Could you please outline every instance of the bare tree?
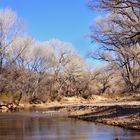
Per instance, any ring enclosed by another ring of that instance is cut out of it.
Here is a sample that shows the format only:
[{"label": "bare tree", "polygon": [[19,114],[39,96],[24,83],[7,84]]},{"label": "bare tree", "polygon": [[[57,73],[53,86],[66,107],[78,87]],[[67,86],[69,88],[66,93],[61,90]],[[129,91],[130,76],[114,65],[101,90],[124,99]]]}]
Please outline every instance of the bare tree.
[{"label": "bare tree", "polygon": [[140,65],[139,61],[140,53],[140,11],[140,5],[139,0],[133,0],[135,1],[129,0],[124,1],[120,0],[101,0],[96,3],[90,2],[89,4],[91,8],[95,8],[95,6],[99,8],[107,11],[106,16],[102,17],[98,17],[96,18],[96,22],[91,28],[91,34],[90,36],[92,40],[100,43],[101,44],[99,48],[96,52],[92,57],[97,59],[104,60],[110,63],[113,63],[120,71],[121,76],[122,75],[123,79],[128,86],[127,90],[131,91],[135,91],[139,90],[140,84],[139,76],[140,72]]},{"label": "bare tree", "polygon": [[15,12],[10,9],[1,9],[0,12],[0,72],[2,72],[2,68],[4,63],[6,60],[7,50],[9,46],[13,41],[15,37],[19,32],[20,31],[21,31],[23,23],[18,17]]}]

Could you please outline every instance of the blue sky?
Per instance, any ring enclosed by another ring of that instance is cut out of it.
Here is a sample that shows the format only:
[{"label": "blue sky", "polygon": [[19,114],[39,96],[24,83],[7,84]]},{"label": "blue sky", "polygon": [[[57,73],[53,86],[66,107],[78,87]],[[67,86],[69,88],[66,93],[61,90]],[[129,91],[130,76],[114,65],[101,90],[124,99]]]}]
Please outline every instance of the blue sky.
[{"label": "blue sky", "polygon": [[89,27],[93,20],[97,15],[95,12],[90,10],[86,4],[87,0],[0,0],[0,8],[3,8],[7,7],[13,9],[18,15],[19,16],[23,18],[27,24],[27,32],[36,39],[41,41],[48,40],[53,38],[57,38],[63,41],[71,42],[82,56],[85,56],[86,52],[91,49],[92,49],[93,46],[91,45],[90,41],[86,36],[86,34],[90,32]]}]

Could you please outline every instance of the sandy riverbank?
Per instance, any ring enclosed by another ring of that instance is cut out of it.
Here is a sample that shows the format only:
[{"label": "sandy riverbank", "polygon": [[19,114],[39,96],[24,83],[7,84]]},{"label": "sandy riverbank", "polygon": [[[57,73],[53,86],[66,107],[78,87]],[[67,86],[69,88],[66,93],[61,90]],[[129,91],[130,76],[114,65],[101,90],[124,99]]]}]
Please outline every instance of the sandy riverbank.
[{"label": "sandy riverbank", "polygon": [[[59,111],[66,114],[70,117],[87,121],[90,121],[98,123],[102,123],[108,125],[123,127],[123,128],[130,129],[140,130],[140,103],[138,102],[118,102],[114,103],[102,103],[88,104],[84,103],[62,104],[56,103],[58,104],[49,104],[45,106],[43,106],[43,109],[55,111]],[[37,109],[42,109],[42,106],[36,106]]]},{"label": "sandy riverbank", "polygon": [[102,123],[108,125],[117,126],[125,128],[130,129],[140,130],[140,102],[138,101],[133,101],[131,102],[119,102],[113,103],[115,102],[109,103],[104,103],[106,102],[99,103],[101,102],[95,103],[88,103],[90,104],[85,103],[61,104],[51,104],[47,105],[46,109],[49,110],[61,111],[62,113],[65,112],[70,117],[87,121],[90,121],[98,123]]},{"label": "sandy riverbank", "polygon": [[82,99],[73,97],[71,98],[66,98],[64,99],[60,102],[57,101],[39,104],[31,104],[23,103],[19,105],[20,110],[38,109],[50,110],[61,111],[61,112],[66,114],[66,112],[68,116],[71,117],[83,120],[96,122],[97,123],[103,123],[109,125],[117,126],[129,129],[133,129],[140,130],[140,101],[138,100],[132,101],[132,99],[131,97],[130,99],[131,101],[121,100],[120,101],[116,100],[116,99],[112,101],[110,98],[110,100],[105,98],[103,98],[96,96],[97,97],[93,100],[87,100],[89,101]]}]

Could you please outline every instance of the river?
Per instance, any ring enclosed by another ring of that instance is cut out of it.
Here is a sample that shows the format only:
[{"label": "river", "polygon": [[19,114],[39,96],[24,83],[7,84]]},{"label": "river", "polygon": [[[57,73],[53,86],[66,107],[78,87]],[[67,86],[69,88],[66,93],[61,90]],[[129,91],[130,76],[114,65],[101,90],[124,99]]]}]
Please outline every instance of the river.
[{"label": "river", "polygon": [[121,138],[121,140],[140,140],[140,132],[129,130],[127,130],[117,127],[106,126],[101,124],[96,124],[92,122],[88,122],[69,118],[65,117],[51,116],[49,116],[40,112],[20,112],[18,113],[1,113],[0,116],[0,140],[113,140],[116,138]]}]

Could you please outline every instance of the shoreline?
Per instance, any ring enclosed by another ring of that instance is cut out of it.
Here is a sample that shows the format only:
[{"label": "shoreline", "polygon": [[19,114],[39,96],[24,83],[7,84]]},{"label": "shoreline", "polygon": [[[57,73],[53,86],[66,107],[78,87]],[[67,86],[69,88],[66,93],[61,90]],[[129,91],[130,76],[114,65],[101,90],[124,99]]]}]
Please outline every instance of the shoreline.
[{"label": "shoreline", "polygon": [[[20,104],[19,107],[19,111],[22,110],[26,111],[34,109],[37,110],[45,110],[46,114],[48,110],[49,111],[59,111],[63,113],[69,117],[69,118],[73,118],[91,122],[100,123],[110,126],[115,126],[127,129],[136,130],[140,131],[140,102],[122,102],[110,103],[104,102],[86,103],[70,103],[66,104],[57,102],[51,102],[53,103],[41,104]],[[3,112],[6,111],[8,110],[4,110]]]},{"label": "shoreline", "polygon": [[82,103],[78,104],[79,103],[67,104],[51,104],[51,103],[43,107],[43,108],[40,106],[33,107],[36,109],[44,109],[47,111],[59,111],[66,114],[67,112],[67,116],[70,118],[73,118],[91,122],[100,123],[110,126],[115,126],[127,129],[136,130],[140,131],[140,102],[127,102],[125,103],[103,103],[87,104]]},{"label": "shoreline", "polygon": [[76,111],[72,113],[69,117],[78,119],[88,121],[97,123],[101,123],[110,126],[115,126],[127,129],[136,130],[140,131],[140,106],[112,106],[106,107],[108,106],[105,106],[101,107],[90,107],[90,109],[83,108],[85,109],[77,111]]},{"label": "shoreline", "polygon": [[60,105],[47,107],[48,110],[53,110],[58,111],[67,112],[69,118],[73,118],[91,122],[100,123],[110,126],[115,126],[127,129],[136,130],[140,131],[140,105],[130,105],[132,104],[124,105],[111,105],[105,106],[101,104],[100,106],[99,104],[95,105],[80,104],[74,105]]}]

